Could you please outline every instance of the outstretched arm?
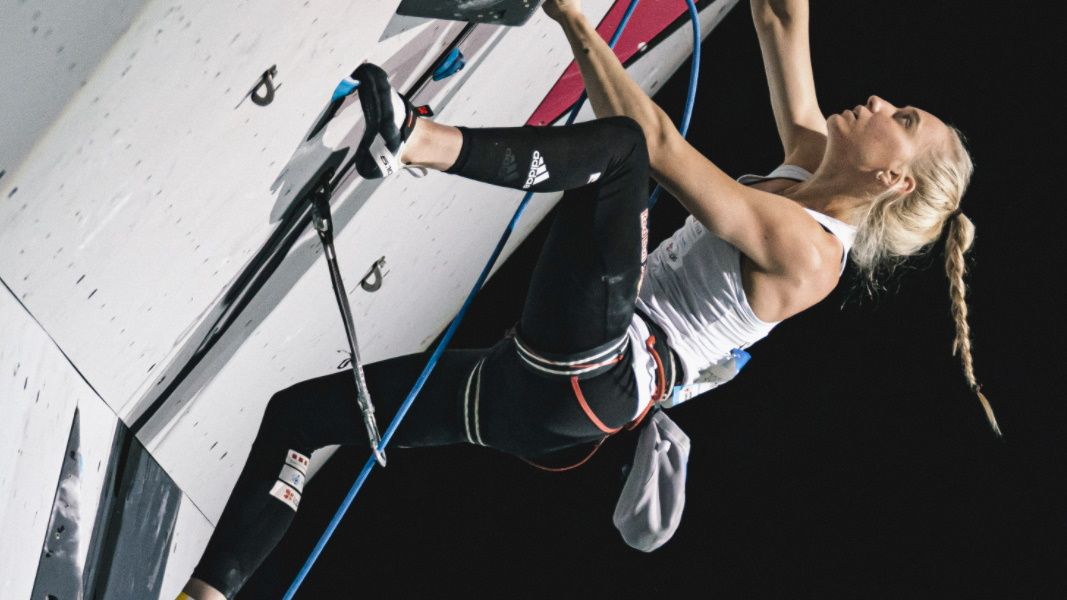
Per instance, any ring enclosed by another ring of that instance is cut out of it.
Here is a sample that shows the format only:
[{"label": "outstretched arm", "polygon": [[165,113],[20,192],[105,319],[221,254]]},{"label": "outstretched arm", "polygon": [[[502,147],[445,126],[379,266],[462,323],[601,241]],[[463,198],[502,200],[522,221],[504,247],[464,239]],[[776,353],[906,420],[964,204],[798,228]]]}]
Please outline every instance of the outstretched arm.
[{"label": "outstretched arm", "polygon": [[760,43],[775,119],[784,150],[786,163],[797,165],[813,172],[821,162],[826,144],[826,123],[816,97],[809,44],[809,9],[807,0],[751,0],[751,12]]},{"label": "outstretched arm", "polygon": [[[560,23],[570,43],[581,72],[595,114],[599,117],[627,115],[640,124],[645,133],[652,176],[711,232],[735,246],[764,272],[785,277],[804,278],[819,270],[821,254],[812,240],[817,239],[818,226],[797,204],[781,197],[741,185],[728,176],[682,138],[669,117],[630,77],[613,52],[580,12],[580,4],[574,0],[546,0],[543,7],[548,15]],[[809,163],[795,163],[806,168]]]},{"label": "outstretched arm", "polygon": [[622,115],[634,119],[644,131],[650,159],[654,164],[663,145],[664,131],[674,131],[673,122],[629,75],[612,50],[581,12],[579,2],[572,0],[546,0],[543,6],[546,13],[560,24],[570,44],[576,61],[580,69],[588,96],[595,115],[599,118]]}]

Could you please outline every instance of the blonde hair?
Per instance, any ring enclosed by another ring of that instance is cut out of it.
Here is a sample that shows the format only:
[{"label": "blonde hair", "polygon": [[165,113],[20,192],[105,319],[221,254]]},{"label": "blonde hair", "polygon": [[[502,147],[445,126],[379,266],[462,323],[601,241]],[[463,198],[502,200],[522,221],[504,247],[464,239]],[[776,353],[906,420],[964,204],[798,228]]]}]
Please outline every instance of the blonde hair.
[{"label": "blonde hair", "polygon": [[954,355],[959,355],[964,376],[972,390],[976,393],[991,426],[997,435],[1001,433],[992,409],[974,375],[964,277],[966,271],[965,256],[972,246],[975,235],[974,225],[960,210],[960,204],[973,172],[973,162],[965,146],[962,133],[949,125],[952,134],[946,148],[930,150],[911,164],[910,170],[915,180],[915,190],[907,194],[888,191],[875,197],[871,202],[857,209],[852,221],[858,224],[856,237],[849,255],[856,265],[869,293],[877,289],[879,276],[883,273],[888,275],[908,257],[930,248],[940,237],[947,223],[948,230],[945,240],[945,269],[949,282],[952,311],[956,332],[952,347]]}]

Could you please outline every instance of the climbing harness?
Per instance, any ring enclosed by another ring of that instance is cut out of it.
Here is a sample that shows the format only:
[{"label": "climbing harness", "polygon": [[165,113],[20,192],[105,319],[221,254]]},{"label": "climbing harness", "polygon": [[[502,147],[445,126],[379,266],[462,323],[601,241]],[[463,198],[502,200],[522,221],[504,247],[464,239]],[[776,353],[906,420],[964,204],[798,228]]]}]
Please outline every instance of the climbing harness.
[{"label": "climbing harness", "polygon": [[605,372],[625,358],[624,352],[629,340],[626,335],[579,355],[569,355],[570,360],[560,360],[532,350],[517,335],[512,336],[518,358],[531,370],[542,375],[567,377],[577,376],[581,379],[588,379]]},{"label": "climbing harness", "polygon": [[[654,407],[660,406],[665,399],[667,390],[672,389],[675,381],[676,366],[673,355],[668,352],[670,361],[669,380],[662,360],[655,348],[656,338],[651,334],[645,341],[646,348],[656,364],[656,389],[647,405],[642,409],[641,413],[628,424],[614,428],[609,427],[598,418],[581,391],[580,383],[581,375],[575,374],[570,376],[569,380],[579,406],[590,422],[604,434],[594,445],[590,452],[577,463],[561,467],[548,467],[523,456],[519,458],[526,463],[539,469],[552,472],[563,472],[579,467],[587,462],[607,439],[624,428],[631,431],[641,425]],[[623,356],[619,354],[619,360],[611,361],[612,365],[621,361]],[[478,399],[476,395],[475,404],[475,411],[477,410]],[[477,413],[475,412],[475,421],[477,420]]]},{"label": "climbing harness", "polygon": [[[445,332],[420,375],[376,446],[379,451],[383,452],[437,363],[472,303],[475,296],[486,280],[533,194],[529,192],[524,196],[461,308]],[[378,460],[377,453],[367,460],[352,486],[283,598],[291,600],[328,542]],[[693,28],[693,53],[691,62],[690,87],[680,129],[681,135],[686,136],[694,102],[699,66],[701,36],[699,16],[694,0],[686,0]],[[631,0],[608,46],[614,48],[640,0]],[[445,56],[436,63],[439,69],[451,53],[473,28],[473,24],[469,24],[445,51]],[[587,95],[583,91],[566,120],[566,126],[573,123]],[[663,378],[663,368],[659,356],[655,354],[660,375],[657,397],[661,399],[667,388]],[[639,424],[653,406],[651,402],[633,426]],[[661,188],[657,186],[649,201],[649,206],[653,205]],[[348,162],[335,179],[339,181],[352,163]],[[577,387],[577,376],[573,376],[576,390],[581,391]],[[650,348],[654,341],[651,337],[647,342]],[[421,80],[416,85],[416,89],[426,82]],[[354,329],[349,341],[354,343]],[[324,208],[328,216],[328,200]],[[415,92],[410,92],[407,97],[414,97]],[[345,294],[342,286],[340,293]]]}]

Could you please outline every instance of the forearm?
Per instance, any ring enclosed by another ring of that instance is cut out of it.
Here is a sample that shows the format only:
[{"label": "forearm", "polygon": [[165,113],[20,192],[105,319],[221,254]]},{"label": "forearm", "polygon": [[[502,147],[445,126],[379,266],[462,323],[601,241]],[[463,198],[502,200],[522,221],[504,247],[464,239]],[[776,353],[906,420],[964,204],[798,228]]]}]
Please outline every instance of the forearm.
[{"label": "forearm", "polygon": [[590,102],[597,117],[624,115],[634,119],[643,128],[651,156],[660,143],[666,118],[666,126],[673,127],[669,119],[628,74],[612,50],[583,15],[575,12],[560,21],[582,75]]},{"label": "forearm", "polygon": [[808,39],[809,8],[806,0],[752,0],[751,5],[753,20],[760,44],[769,89],[772,108],[787,160],[802,161],[807,165],[819,165],[825,146],[825,120],[817,100]]}]

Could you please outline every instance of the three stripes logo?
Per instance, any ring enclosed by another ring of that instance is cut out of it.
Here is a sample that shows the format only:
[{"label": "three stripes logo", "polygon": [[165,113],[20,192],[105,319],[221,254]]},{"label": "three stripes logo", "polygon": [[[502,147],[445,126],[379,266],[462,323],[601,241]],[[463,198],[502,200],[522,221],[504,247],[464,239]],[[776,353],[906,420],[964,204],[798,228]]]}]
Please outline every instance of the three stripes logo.
[{"label": "three stripes logo", "polygon": [[535,149],[533,155],[528,174],[525,184],[523,185],[523,189],[527,189],[536,184],[549,179],[549,174],[543,156]]}]

